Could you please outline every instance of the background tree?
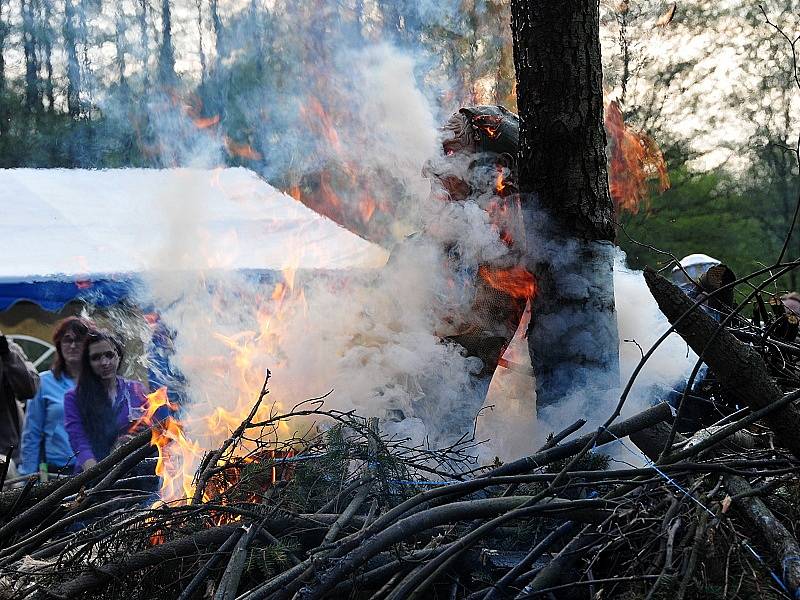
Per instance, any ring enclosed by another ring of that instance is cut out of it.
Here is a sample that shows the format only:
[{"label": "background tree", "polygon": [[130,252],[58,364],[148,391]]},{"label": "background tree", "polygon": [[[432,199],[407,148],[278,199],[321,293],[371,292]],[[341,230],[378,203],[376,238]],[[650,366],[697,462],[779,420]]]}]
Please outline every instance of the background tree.
[{"label": "background tree", "polygon": [[175,59],[172,36],[172,20],[170,0],[162,0],[161,5],[161,43],[159,48],[158,69],[158,80],[161,87],[165,89],[171,88],[175,86],[177,78],[175,71]]},{"label": "background tree", "polygon": [[[797,162],[794,150],[798,137],[799,95],[792,62],[792,49],[785,39],[768,24],[760,6],[745,2],[717,3],[701,2],[679,5],[672,21],[665,28],[656,25],[664,5],[646,8],[646,2],[629,5],[628,42],[632,44],[627,115],[661,143],[670,167],[673,190],[654,196],[651,204],[636,215],[621,215],[620,220],[629,236],[680,256],[701,251],[730,263],[738,273],[746,273],[774,260],[789,229],[797,199]],[[767,6],[769,18],[792,38],[797,35],[800,4],[794,1]],[[634,267],[665,262],[665,257],[635,244],[622,235],[619,240]],[[620,87],[620,52],[607,61],[611,84]],[[606,9],[607,34],[618,33],[613,15],[619,3]],[[789,257],[800,254],[800,238],[796,232],[790,243]],[[794,273],[781,282],[778,287],[796,289],[799,285]]]},{"label": "background tree", "polygon": [[35,0],[21,0],[20,7],[22,18],[22,34],[25,63],[25,105],[29,113],[38,114],[42,112],[42,99],[38,76],[39,66],[37,47],[36,11],[34,5]]},{"label": "background tree", "polygon": [[9,104],[6,75],[6,68],[4,55],[9,28],[6,19],[6,4],[5,0],[0,0],[0,152],[4,152],[9,130],[11,108]]},{"label": "background tree", "polygon": [[67,56],[67,104],[69,116],[76,120],[82,113],[80,97],[81,89],[81,72],[78,52],[77,25],[77,16],[72,0],[65,0],[63,35],[64,45]]}]

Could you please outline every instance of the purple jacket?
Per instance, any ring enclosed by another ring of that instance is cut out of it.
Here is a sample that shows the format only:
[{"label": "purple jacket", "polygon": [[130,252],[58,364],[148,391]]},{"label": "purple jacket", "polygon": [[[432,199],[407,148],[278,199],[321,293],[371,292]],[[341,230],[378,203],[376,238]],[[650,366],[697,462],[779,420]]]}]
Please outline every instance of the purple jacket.
[{"label": "purple jacket", "polygon": [[[130,426],[144,414],[146,401],[144,388],[141,383],[117,376],[117,390],[113,405],[113,409],[116,419],[118,434],[123,435],[129,430]],[[105,457],[95,457],[92,451],[90,441],[85,431],[76,401],[76,389],[73,388],[64,394],[64,411],[65,427],[67,431],[71,447],[77,456],[77,462],[80,467],[89,459],[99,460]]]}]

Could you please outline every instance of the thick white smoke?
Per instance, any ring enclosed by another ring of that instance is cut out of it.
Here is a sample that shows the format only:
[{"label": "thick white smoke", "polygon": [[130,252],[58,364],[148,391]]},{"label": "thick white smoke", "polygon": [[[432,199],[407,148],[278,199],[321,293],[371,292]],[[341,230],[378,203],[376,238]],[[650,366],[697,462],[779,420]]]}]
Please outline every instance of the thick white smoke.
[{"label": "thick white smoke", "polygon": [[[270,285],[226,269],[226,256],[205,252],[207,235],[201,216],[209,209],[195,181],[165,193],[170,209],[161,216],[171,229],[169,243],[155,252],[147,281],[153,303],[161,308],[163,323],[176,334],[173,364],[186,378],[190,403],[185,408],[186,433],[207,448],[217,445],[246,413],[260,388],[266,368],[273,371],[270,399],[286,410],[298,402],[334,390],[327,400],[329,407],[358,410],[363,416],[383,416],[395,409],[409,418],[399,423],[386,422],[384,428],[402,435],[436,440],[449,421],[475,411],[484,390],[475,387],[473,375],[481,365],[463,356],[460,348],[442,341],[474,300],[476,271],[479,263],[501,261],[508,250],[485,211],[475,203],[437,203],[430,198],[428,181],[420,175],[425,161],[437,154],[436,112],[416,83],[413,59],[388,45],[343,51],[325,86],[335,87],[336,106],[349,108],[315,130],[308,122],[323,117],[306,112],[286,117],[297,119],[295,130],[328,137],[314,140],[324,153],[313,161],[289,156],[286,162],[311,169],[332,161],[359,170],[351,175],[400,188],[393,210],[399,224],[393,235],[400,239],[409,231],[426,231],[401,243],[386,266],[379,271],[318,273],[304,268],[291,277],[276,272]],[[507,355],[517,370],[499,370],[487,402],[496,408],[479,421],[479,435],[494,438],[483,454],[511,458],[534,449],[547,434],[583,416],[596,424],[607,417],[617,397],[598,397],[589,385],[546,414],[545,423],[536,424],[532,379],[523,373],[527,359],[524,340],[517,339]],[[626,270],[618,260],[615,282],[619,323],[622,376],[627,377],[640,356],[636,345],[621,340],[635,339],[645,350],[666,325],[639,275]],[[690,366],[684,344],[671,340],[642,374],[626,410],[631,412],[654,400]],[[213,167],[222,139],[210,133],[172,151],[171,157],[182,164]],[[545,238],[537,241],[552,257],[568,256],[570,248],[548,248]],[[301,147],[266,139],[266,145],[277,153]],[[455,271],[448,264],[445,248],[458,252],[460,269]],[[286,248],[288,266],[302,248]],[[361,198],[344,195],[339,199],[355,203]]]},{"label": "thick white smoke", "polygon": [[[481,367],[480,360],[463,356],[461,347],[441,339],[459,325],[458,315],[467,313],[473,302],[478,264],[497,259],[509,251],[485,211],[473,202],[444,203],[430,199],[430,184],[422,175],[423,164],[439,148],[434,112],[416,85],[412,59],[383,44],[350,57],[352,89],[341,83],[353,100],[352,120],[335,123],[337,152],[329,157],[365,169],[356,176],[390,171],[405,191],[395,212],[407,230],[426,230],[400,243],[383,269],[358,271],[316,270],[309,263],[291,274],[274,272],[267,283],[225,268],[225,257],[209,250],[205,214],[214,209],[206,193],[188,171],[177,189],[164,189],[168,210],[160,215],[169,228],[168,242],[154,253],[146,278],[151,302],[160,308],[162,324],[176,333],[171,364],[185,376],[187,402],[183,415],[187,436],[208,450],[226,438],[257,397],[266,369],[273,371],[268,402],[287,410],[300,401],[334,391],[325,401],[330,408],[355,409],[363,416],[395,416],[384,423],[385,431],[435,444],[442,435],[453,436],[453,427],[470,423],[484,393],[472,377]],[[303,254],[303,246],[285,248],[285,266],[292,267],[294,254]],[[458,270],[448,260],[447,249],[459,254]],[[211,137],[207,144],[212,148],[219,141]],[[230,238],[231,251],[235,251],[236,238]],[[343,195],[343,201],[359,201]]]},{"label": "thick white smoke", "polygon": [[[479,436],[490,440],[482,450],[482,457],[489,461],[495,456],[509,458],[531,453],[543,443],[550,432],[557,432],[582,417],[588,423],[577,435],[587,433],[604,422],[616,407],[620,394],[643,355],[671,327],[649,292],[641,272],[626,267],[624,253],[617,251],[614,267],[614,288],[619,336],[620,388],[598,395],[598,389],[590,384],[577,390],[555,407],[541,414],[537,423],[535,405],[535,381],[519,372],[530,366],[526,343],[522,339],[524,329],[519,330],[510,348],[516,371],[500,370],[492,384],[494,393],[487,398],[487,404],[494,404],[496,409],[486,412],[478,429]],[[680,337],[673,332],[659,347],[638,375],[623,409],[623,417],[632,415],[657,402],[665,400],[669,391],[674,385],[687,377],[697,358]]]}]

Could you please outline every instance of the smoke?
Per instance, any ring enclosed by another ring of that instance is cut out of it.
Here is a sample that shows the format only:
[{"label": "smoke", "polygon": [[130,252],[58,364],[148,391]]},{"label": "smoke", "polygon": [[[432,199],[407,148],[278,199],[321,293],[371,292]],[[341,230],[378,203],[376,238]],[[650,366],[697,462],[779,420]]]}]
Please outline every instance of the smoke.
[{"label": "smoke", "polygon": [[343,60],[346,65],[354,65],[352,80],[344,80],[346,87],[340,89],[345,104],[353,107],[348,116],[342,141],[345,156],[333,157],[357,165],[364,170],[358,176],[367,178],[380,173],[392,173],[411,198],[418,199],[426,196],[429,185],[420,176],[424,162],[438,151],[437,123],[434,118],[434,109],[419,87],[415,74],[415,60],[386,43],[358,50],[345,52]]},{"label": "smoke", "polygon": [[[641,271],[633,271],[626,266],[624,252],[618,251],[615,267],[615,293],[617,305],[620,340],[620,352],[621,382],[626,383],[641,360],[642,350],[646,352],[671,326],[658,307],[647,287]],[[636,380],[632,404],[628,410],[634,412],[640,408],[635,405],[636,401],[662,400],[664,393],[690,372],[697,358],[678,334],[672,332],[649,359]]]},{"label": "smoke", "polygon": [[[331,269],[326,256],[309,257],[300,233],[296,245],[284,247],[284,262],[256,275],[229,269],[214,237],[227,233],[209,230],[209,217],[216,209],[205,185],[209,179],[190,169],[181,171],[173,187],[162,189],[164,211],[155,216],[167,240],[152,252],[144,278],[147,288],[143,303],[159,307],[160,327],[169,332],[172,368],[184,378],[179,391],[185,399],[181,416],[188,437],[207,449],[220,444],[248,413],[261,388],[267,369],[272,372],[266,405],[285,410],[306,399],[326,395],[326,407],[385,417],[384,432],[435,445],[469,430],[488,383],[476,379],[482,361],[464,356],[463,348],[442,338],[460,327],[475,298],[475,278],[479,264],[500,259],[509,252],[486,213],[476,202],[444,203],[430,198],[430,182],[421,176],[425,161],[441,152],[435,110],[418,83],[415,58],[387,44],[335,50],[331,72],[308,77],[306,89],[294,89],[292,97],[276,100],[283,112],[274,131],[262,126],[252,147],[270,151],[265,173],[270,179],[288,181],[325,172],[339,176],[336,199],[352,212],[358,210],[365,189],[390,204],[386,210],[393,218],[388,238],[400,240],[383,269]],[[153,137],[164,164],[216,169],[225,140],[224,130],[197,129],[196,116],[164,98],[152,104]],[[233,236],[227,245],[232,255],[242,250]],[[425,230],[425,234],[406,238],[407,233]]]},{"label": "smoke", "polygon": [[[478,426],[479,437],[490,440],[481,450],[482,459],[489,462],[495,456],[512,458],[531,453],[544,443],[548,433],[561,431],[580,417],[588,422],[576,435],[582,435],[597,428],[611,415],[617,404],[622,390],[639,364],[642,357],[670,327],[649,291],[641,272],[627,268],[624,253],[617,248],[614,258],[614,292],[619,340],[620,385],[605,389],[595,383],[606,378],[606,373],[588,373],[584,383],[575,387],[558,405],[540,412],[537,423],[535,404],[535,380],[520,373],[530,366],[527,344],[523,338],[528,322],[523,322],[506,355],[514,364],[514,371],[501,369],[495,377],[486,404],[497,406],[494,410],[486,411]],[[687,378],[697,358],[680,337],[673,332],[657,349],[637,376],[622,412],[622,419],[666,399],[669,392],[678,382]],[[618,455],[628,461],[636,459],[627,451],[607,447],[603,451]],[[585,340],[564,340],[565,344],[585,344]]]},{"label": "smoke", "polygon": [[[384,417],[384,430],[430,443],[451,440],[469,428],[485,394],[487,381],[475,376],[483,365],[445,337],[459,330],[475,301],[478,266],[515,262],[485,209],[493,194],[459,203],[438,203],[422,173],[426,161],[441,154],[437,124],[442,121],[424,69],[428,57],[384,43],[354,42],[340,27],[321,16],[297,17],[306,48],[279,58],[287,64],[283,84],[260,80],[254,66],[251,90],[239,90],[238,101],[219,116],[212,104],[199,108],[165,95],[149,98],[149,138],[163,165],[211,169],[219,167],[224,153],[260,156],[260,175],[286,189],[295,186],[308,205],[333,212],[350,228],[393,249],[390,260],[381,270],[331,270],[325,260],[292,268],[303,247],[286,247],[284,264],[258,276],[228,269],[227,257],[218,252],[220,231],[208,231],[205,216],[214,211],[200,180],[188,173],[174,189],[163,189],[165,212],[153,216],[163,221],[170,235],[152,255],[145,279],[148,289],[145,301],[159,307],[163,327],[172,334],[172,366],[185,377],[183,415],[187,435],[208,449],[219,443],[246,416],[262,385],[267,368],[273,373],[267,402],[286,410],[306,399],[327,394],[326,406]],[[603,373],[583,373],[582,384],[555,410],[543,413],[545,423],[535,424],[531,377],[517,371],[500,372],[486,402],[497,407],[479,422],[479,433],[489,432],[496,441],[485,449],[504,457],[516,456],[581,415],[600,422],[615,401],[616,388],[599,398],[591,385]],[[619,270],[616,276],[620,339],[636,339],[644,348],[663,322],[639,275]],[[633,407],[649,403],[657,387],[669,384],[686,352],[672,346],[659,355],[665,370],[649,366],[629,404]],[[220,105],[243,65],[233,49],[205,84],[219,92]],[[579,249],[552,243],[544,226],[533,253],[547,257],[566,273]],[[578,275],[563,277],[564,289],[577,296],[589,294],[590,285]],[[525,369],[525,340],[517,338],[505,357]],[[637,351],[634,345],[621,342],[622,372],[629,373]],[[433,4],[418,7],[420,20],[444,19],[446,15]],[[231,140],[226,129],[236,123],[246,136]],[[233,235],[227,242],[229,252],[242,251]],[[573,339],[569,344],[602,346],[593,340]]]}]

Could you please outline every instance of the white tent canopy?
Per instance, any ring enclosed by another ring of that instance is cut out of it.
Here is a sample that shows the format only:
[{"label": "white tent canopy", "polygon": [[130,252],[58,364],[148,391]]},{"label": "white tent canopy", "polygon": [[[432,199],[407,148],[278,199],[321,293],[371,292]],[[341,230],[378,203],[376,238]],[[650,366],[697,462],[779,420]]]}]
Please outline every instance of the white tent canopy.
[{"label": "white tent canopy", "polygon": [[30,279],[36,276],[72,276],[141,272],[154,269],[256,269],[260,270],[377,268],[386,262],[387,253],[279,191],[245,168],[208,169],[129,169],[107,170],[30,169],[0,170],[0,237],[3,241],[3,259],[0,263],[0,281]]}]

